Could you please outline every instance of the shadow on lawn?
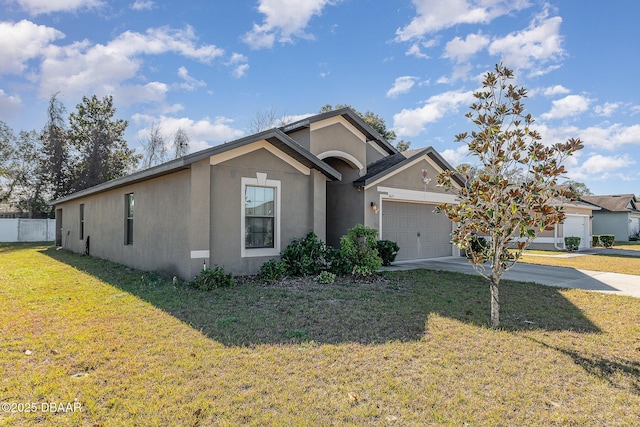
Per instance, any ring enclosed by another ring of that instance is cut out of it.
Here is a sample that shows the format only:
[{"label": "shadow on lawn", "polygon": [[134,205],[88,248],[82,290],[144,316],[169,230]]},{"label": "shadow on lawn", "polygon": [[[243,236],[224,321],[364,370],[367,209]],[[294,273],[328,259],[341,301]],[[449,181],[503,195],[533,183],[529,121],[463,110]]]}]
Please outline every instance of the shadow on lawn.
[{"label": "shadow on lawn", "polygon": [[[185,284],[174,285],[168,278],[131,269],[121,265],[64,251],[46,249],[43,253],[146,301],[199,330],[210,338],[226,345],[282,344],[309,341],[332,344],[354,342],[366,344],[418,340],[424,335],[429,316],[433,313],[485,328],[489,321],[489,287],[483,278],[458,273],[424,270],[389,272],[368,281],[338,279],[334,285],[318,285],[312,278],[287,280],[273,285],[265,285],[253,279],[240,279],[235,287],[205,292],[194,289]],[[501,314],[503,329],[512,331],[536,329],[593,332],[600,331],[558,289],[539,285],[505,281],[501,288],[502,307]]]},{"label": "shadow on lawn", "polygon": [[574,350],[559,347],[551,345],[537,339],[529,338],[534,342],[548,348],[559,352],[572,358],[575,364],[583,368],[588,374],[596,377],[608,382],[613,387],[630,391],[631,392],[640,395],[640,362],[636,361],[620,360],[611,360],[596,356],[591,357],[587,357]]}]

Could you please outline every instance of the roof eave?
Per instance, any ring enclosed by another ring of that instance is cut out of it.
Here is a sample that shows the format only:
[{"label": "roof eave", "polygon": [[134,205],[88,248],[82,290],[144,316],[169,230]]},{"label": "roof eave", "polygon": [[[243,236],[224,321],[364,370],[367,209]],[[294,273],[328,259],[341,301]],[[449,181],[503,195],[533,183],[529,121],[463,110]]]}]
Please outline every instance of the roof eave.
[{"label": "roof eave", "polygon": [[[196,152],[166,163],[88,188],[50,202],[50,205],[55,205],[73,200],[78,198],[103,192],[173,173],[190,168],[193,163],[206,159],[214,155],[228,151],[258,141],[265,140],[272,144],[309,168],[316,169],[332,180],[341,180],[341,173],[313,155],[280,130],[276,129],[271,129],[236,140]],[[285,152],[279,144],[288,148]]]}]

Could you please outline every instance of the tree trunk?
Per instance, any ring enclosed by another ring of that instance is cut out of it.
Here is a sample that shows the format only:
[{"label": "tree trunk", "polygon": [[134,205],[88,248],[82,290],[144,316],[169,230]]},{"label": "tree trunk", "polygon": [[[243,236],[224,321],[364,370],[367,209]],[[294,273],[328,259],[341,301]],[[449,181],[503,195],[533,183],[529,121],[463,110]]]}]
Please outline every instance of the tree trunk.
[{"label": "tree trunk", "polygon": [[500,307],[499,300],[499,283],[500,279],[493,275],[491,277],[490,289],[491,299],[491,328],[498,328],[500,323],[499,318],[499,311]]}]

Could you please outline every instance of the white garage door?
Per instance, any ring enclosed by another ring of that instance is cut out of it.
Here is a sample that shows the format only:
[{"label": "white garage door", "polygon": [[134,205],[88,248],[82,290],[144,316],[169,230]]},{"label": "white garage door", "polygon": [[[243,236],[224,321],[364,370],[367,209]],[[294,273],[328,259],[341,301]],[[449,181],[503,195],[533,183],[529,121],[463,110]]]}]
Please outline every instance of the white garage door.
[{"label": "white garage door", "polygon": [[588,217],[580,215],[581,216],[568,216],[564,219],[563,229],[563,233],[564,237],[580,237],[580,248],[587,248],[591,245],[588,226]]},{"label": "white garage door", "polygon": [[382,239],[394,241],[399,245],[400,249],[396,261],[406,260],[452,256],[451,232],[453,223],[443,214],[437,214],[433,211],[437,206],[432,204],[410,203],[390,201],[383,201],[382,208]]}]

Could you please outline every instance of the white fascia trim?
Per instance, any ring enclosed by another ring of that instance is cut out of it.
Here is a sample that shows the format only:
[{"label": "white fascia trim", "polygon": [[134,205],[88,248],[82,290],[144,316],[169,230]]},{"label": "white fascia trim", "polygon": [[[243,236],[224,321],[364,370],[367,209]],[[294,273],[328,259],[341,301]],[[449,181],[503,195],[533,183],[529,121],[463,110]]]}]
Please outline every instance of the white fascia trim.
[{"label": "white fascia trim", "polygon": [[[241,235],[241,258],[253,257],[276,256],[280,254],[281,236],[280,237],[281,223],[281,181],[277,180],[272,180],[266,179],[266,174],[258,172],[256,178],[241,177],[241,182]],[[271,187],[276,189],[275,193],[275,209],[276,211],[274,237],[274,248],[257,248],[253,249],[245,247],[245,191],[247,185],[252,186],[258,186]]]},{"label": "white fascia trim", "polygon": [[[368,189],[389,178],[405,170],[410,167],[415,165],[424,160],[426,162],[437,170],[441,170],[441,168],[431,159],[425,153],[425,155],[416,159],[397,169],[391,173],[386,175],[371,183],[365,186],[365,189]],[[418,179],[418,177],[415,178]]]},{"label": "white fascia trim", "polygon": [[349,163],[354,167],[358,169],[362,172],[364,170],[364,166],[353,156],[343,151],[337,150],[330,150],[317,155],[317,157],[322,160],[329,157],[335,157],[343,159]]},{"label": "white fascia trim", "polygon": [[441,203],[445,203],[458,204],[459,202],[456,195],[447,193],[440,193],[424,191],[412,190],[380,186],[375,189],[379,192],[384,193],[380,197],[390,201],[398,201],[430,203],[438,204]]},{"label": "white fascia trim", "polygon": [[261,140],[254,143],[233,149],[210,157],[210,165],[216,165],[224,162],[247,154],[260,149],[265,149],[297,170],[306,175],[310,175],[310,169],[301,163],[282,152],[265,140]]},{"label": "white fascia trim", "polygon": [[355,135],[363,142],[366,142],[366,136],[363,134],[354,126],[341,116],[336,116],[317,122],[311,123],[310,128],[311,131],[317,130],[322,128],[336,124],[341,124],[351,131]]}]

